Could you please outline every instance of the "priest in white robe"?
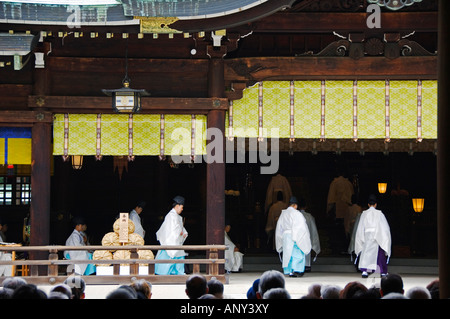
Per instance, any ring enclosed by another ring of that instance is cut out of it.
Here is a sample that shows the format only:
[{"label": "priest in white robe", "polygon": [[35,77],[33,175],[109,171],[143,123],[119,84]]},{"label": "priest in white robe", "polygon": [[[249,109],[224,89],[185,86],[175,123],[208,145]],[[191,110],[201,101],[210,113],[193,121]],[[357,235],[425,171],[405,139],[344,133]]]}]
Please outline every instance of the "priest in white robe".
[{"label": "priest in white robe", "polygon": [[[176,196],[173,200],[173,207],[166,216],[160,228],[156,233],[156,237],[161,245],[183,245],[183,244],[189,234],[184,227],[182,218],[180,215],[184,207],[185,199],[180,196]],[[155,274],[160,275],[185,275],[184,263],[171,263],[169,264],[155,264]],[[159,250],[156,255],[155,259],[184,259],[187,254],[184,250]]]},{"label": "priest in white robe", "polygon": [[362,212],[358,224],[355,239],[355,253],[358,257],[358,267],[362,272],[362,277],[367,278],[370,273],[377,272],[379,271],[382,277],[387,274],[387,266],[391,252],[391,235],[389,225],[382,211],[376,209],[377,203],[376,198],[373,194],[369,196],[368,204],[369,208]]},{"label": "priest in white robe", "polygon": [[[0,265],[0,276],[11,276],[13,268],[12,265]],[[4,234],[4,229],[5,231],[7,227],[0,219],[0,242],[5,245],[10,244],[6,242],[6,237]],[[12,256],[11,252],[9,252],[3,251],[5,252],[0,251],[0,261],[10,261],[12,260]]]},{"label": "priest in white robe", "polygon": [[282,253],[282,266],[284,274],[294,277],[298,277],[303,276],[305,269],[305,256],[311,252],[311,243],[309,230],[305,218],[300,211],[297,210],[298,206],[298,201],[293,195],[290,199],[288,209],[283,210],[278,220],[275,233],[276,247],[277,252]]},{"label": "priest in white robe", "polygon": [[[70,236],[67,239],[65,245],[68,246],[87,246],[85,238],[82,232],[85,224],[86,224],[83,218],[79,217],[75,217],[73,223],[74,221],[74,229]],[[89,275],[95,273],[96,271],[95,265],[83,263],[84,264],[76,264],[68,266],[68,273],[74,272],[80,275]],[[64,257],[69,260],[92,260],[92,253],[88,252],[88,250],[65,250],[64,253]]]},{"label": "priest in white robe", "polygon": [[[306,212],[307,205],[305,199],[300,199],[299,205],[299,209],[305,218],[310,233],[311,247],[311,251],[315,252],[314,262],[316,259],[318,254],[321,252],[320,241],[315,219],[310,213]],[[311,268],[311,252],[305,256],[305,268],[308,272]]]},{"label": "priest in white robe", "polygon": [[142,201],[137,204],[137,206],[130,212],[129,217],[129,219],[134,223],[135,227],[134,233],[138,234],[139,235],[143,238],[145,237],[145,231],[143,228],[141,221],[140,215],[145,207],[146,206],[146,202]]},{"label": "priest in white robe", "polygon": [[225,237],[224,244],[229,248],[224,252],[225,259],[225,263],[224,268],[228,273],[233,272],[240,272],[243,268],[243,255],[229,237],[228,233],[232,226],[228,224],[230,223],[226,223],[225,230]]}]

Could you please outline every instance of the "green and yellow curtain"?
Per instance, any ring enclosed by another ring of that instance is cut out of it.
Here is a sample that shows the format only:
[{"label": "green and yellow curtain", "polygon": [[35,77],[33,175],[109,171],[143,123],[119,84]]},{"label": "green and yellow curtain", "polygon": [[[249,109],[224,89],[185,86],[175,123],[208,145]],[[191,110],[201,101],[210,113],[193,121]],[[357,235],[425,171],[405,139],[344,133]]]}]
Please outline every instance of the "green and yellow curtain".
[{"label": "green and yellow curtain", "polygon": [[69,156],[74,155],[88,155],[101,156],[106,155],[121,156],[156,155],[160,156],[171,155],[201,155],[206,153],[206,115],[192,115],[114,114],[55,114],[53,125],[53,136],[54,142],[53,155]]},{"label": "green and yellow curtain", "polygon": [[418,139],[437,139],[437,81],[428,81],[270,81],[260,82],[244,90],[243,99],[231,101],[226,124],[227,128],[226,133],[228,137],[268,138],[273,137],[285,138],[332,139]]},{"label": "green and yellow curtain", "polygon": [[[392,139],[437,139],[437,81],[430,80],[424,81],[268,81],[260,82],[244,90],[243,99],[230,101],[230,107],[227,113],[225,134],[229,137],[268,138],[274,137],[294,139],[384,139],[388,141]],[[54,149],[53,154],[65,156],[76,155],[112,156],[167,155],[201,155],[206,153],[206,115],[116,114],[56,114],[53,125]]]}]

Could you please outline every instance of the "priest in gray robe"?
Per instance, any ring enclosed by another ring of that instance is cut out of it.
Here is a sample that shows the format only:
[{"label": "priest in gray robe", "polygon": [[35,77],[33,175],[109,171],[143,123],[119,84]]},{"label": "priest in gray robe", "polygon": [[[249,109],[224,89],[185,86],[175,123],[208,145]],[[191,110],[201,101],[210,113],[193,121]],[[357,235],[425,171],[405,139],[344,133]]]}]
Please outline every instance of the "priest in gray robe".
[{"label": "priest in gray robe", "polygon": [[[305,218],[307,223],[311,241],[311,251],[316,252],[313,261],[316,261],[317,256],[321,251],[319,235],[316,224],[315,219],[310,213],[306,212],[306,206],[307,208],[306,200],[300,198],[299,205],[299,209]],[[305,269],[307,272],[311,270],[311,252],[305,256]]]}]

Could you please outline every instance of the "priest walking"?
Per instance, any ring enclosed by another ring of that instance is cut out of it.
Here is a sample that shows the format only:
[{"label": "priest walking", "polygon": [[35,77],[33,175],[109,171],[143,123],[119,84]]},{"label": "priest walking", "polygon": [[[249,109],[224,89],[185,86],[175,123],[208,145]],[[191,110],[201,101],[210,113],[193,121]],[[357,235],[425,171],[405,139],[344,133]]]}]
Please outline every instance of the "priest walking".
[{"label": "priest walking", "polygon": [[278,220],[275,233],[276,247],[277,252],[282,253],[282,266],[284,274],[293,277],[299,277],[303,276],[305,269],[305,256],[311,252],[311,244],[310,233],[305,218],[299,210],[297,210],[299,202],[296,197],[292,196],[290,199],[288,209],[283,210]]},{"label": "priest walking", "polygon": [[[156,237],[161,245],[182,245],[188,236],[188,233],[184,227],[182,218],[180,215],[183,210],[185,199],[180,196],[176,196],[173,200],[172,208],[166,216],[160,228],[156,233]],[[185,274],[184,267],[184,263],[177,263],[163,264],[157,263],[155,266],[155,274],[160,275],[181,275]],[[184,259],[186,255],[185,250],[159,250],[156,255],[155,259]]]},{"label": "priest walking", "polygon": [[358,257],[358,267],[362,272],[362,277],[367,278],[369,274],[377,271],[378,270],[382,276],[387,275],[387,266],[389,258],[391,254],[391,236],[389,224],[381,210],[377,210],[377,201],[375,195],[370,195],[368,201],[368,209],[362,212],[357,227],[355,239],[355,253]]}]

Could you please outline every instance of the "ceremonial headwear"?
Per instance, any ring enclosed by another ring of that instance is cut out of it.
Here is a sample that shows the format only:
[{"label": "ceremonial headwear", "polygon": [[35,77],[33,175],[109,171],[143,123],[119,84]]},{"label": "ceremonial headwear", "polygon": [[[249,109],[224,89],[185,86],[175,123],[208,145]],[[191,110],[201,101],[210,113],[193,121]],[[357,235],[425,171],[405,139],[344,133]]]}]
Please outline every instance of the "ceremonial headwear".
[{"label": "ceremonial headwear", "polygon": [[73,222],[74,226],[81,225],[79,224],[84,225],[86,224],[86,223],[84,218],[80,216],[77,216],[73,218]]},{"label": "ceremonial headwear", "polygon": [[377,203],[377,199],[375,195],[374,194],[370,194],[372,195],[369,195],[368,202],[368,204],[373,205]]},{"label": "ceremonial headwear", "polygon": [[296,204],[298,205],[299,203],[296,197],[295,196],[291,196],[289,201],[289,205]]},{"label": "ceremonial headwear", "polygon": [[137,206],[138,207],[145,208],[146,204],[146,202],[144,201],[140,201]]},{"label": "ceremonial headwear", "polygon": [[184,205],[185,201],[184,197],[180,196],[175,196],[173,199],[173,200],[175,204]]}]

